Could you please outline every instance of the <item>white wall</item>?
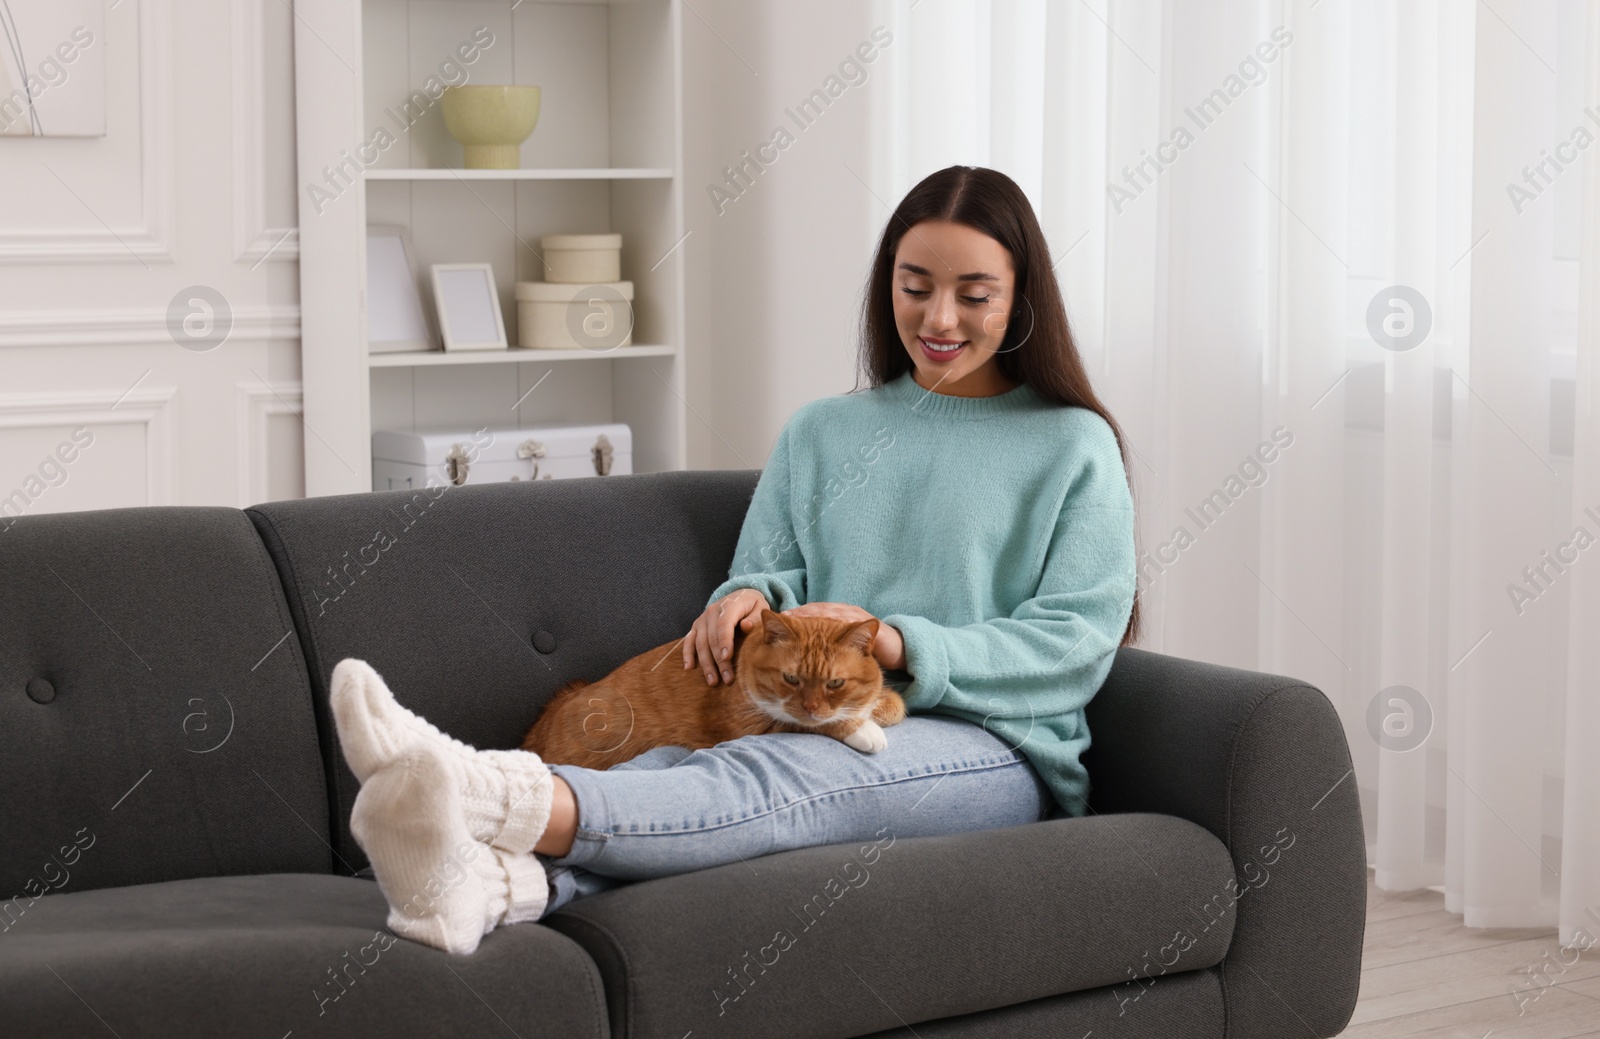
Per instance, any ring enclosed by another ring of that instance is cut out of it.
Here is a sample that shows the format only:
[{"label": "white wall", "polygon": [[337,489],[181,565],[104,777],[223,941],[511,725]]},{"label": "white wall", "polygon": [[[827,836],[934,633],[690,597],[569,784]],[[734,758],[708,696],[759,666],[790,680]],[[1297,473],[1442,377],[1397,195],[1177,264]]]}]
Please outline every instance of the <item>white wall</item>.
[{"label": "white wall", "polygon": [[[305,432],[300,421],[292,16],[281,0],[124,0],[106,13],[107,135],[100,139],[0,139],[0,499],[13,502],[0,516],[140,505],[247,504],[303,495]],[[685,144],[690,376],[690,467],[761,467],[783,421],[803,402],[855,386],[856,321],[871,248],[899,194],[880,183],[868,123],[889,82],[896,50],[891,43],[812,125],[802,130],[784,113],[820,87],[885,18],[860,0],[699,0],[685,15]],[[184,348],[168,330],[169,302],[195,284],[219,291],[234,322],[227,340],[207,351]],[[718,210],[706,189],[782,125],[795,137],[747,191]],[[87,426],[93,443],[64,465],[50,460],[77,426]]]},{"label": "white wall", "polygon": [[[0,138],[0,434],[0,516],[136,505],[245,504],[303,493],[299,369],[291,36],[291,12],[280,0],[126,0],[107,7],[103,35],[93,43],[106,60],[107,132],[103,138]],[[207,351],[181,347],[168,330],[169,303],[193,285],[210,286],[225,302],[220,318],[233,321],[227,339]],[[64,466],[51,458],[79,425],[90,445]]]},{"label": "white wall", "polygon": [[[856,324],[872,248],[898,197],[878,185],[869,128],[874,104],[881,104],[890,82],[896,47],[881,49],[860,86],[850,86],[805,130],[785,114],[825,81],[858,45],[871,39],[876,5],[855,0],[788,0],[754,3],[744,0],[698,0],[684,19],[686,224],[687,230],[690,367],[689,467],[761,467],[785,419],[805,401],[855,388]],[[795,138],[738,198],[719,207],[708,195],[707,185],[724,181],[723,169],[772,139],[781,125]]]}]

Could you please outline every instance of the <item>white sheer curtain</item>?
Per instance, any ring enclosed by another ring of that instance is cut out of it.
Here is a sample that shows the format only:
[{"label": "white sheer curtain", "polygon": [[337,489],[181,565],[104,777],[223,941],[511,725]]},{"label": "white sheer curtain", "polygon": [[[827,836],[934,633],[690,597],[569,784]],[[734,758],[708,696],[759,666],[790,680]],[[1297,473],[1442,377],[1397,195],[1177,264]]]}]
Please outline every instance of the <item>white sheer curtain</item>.
[{"label": "white sheer curtain", "polygon": [[1020,182],[1041,214],[1086,360],[1135,449],[1148,649],[1305,678],[1326,691],[1345,720],[1380,888],[1439,886],[1468,926],[1559,926],[1561,942],[1600,932],[1600,318],[1600,0],[878,0],[878,17],[896,33],[894,83],[876,113],[883,126],[873,177],[880,197],[893,201],[925,174],[951,163],[996,166]]}]

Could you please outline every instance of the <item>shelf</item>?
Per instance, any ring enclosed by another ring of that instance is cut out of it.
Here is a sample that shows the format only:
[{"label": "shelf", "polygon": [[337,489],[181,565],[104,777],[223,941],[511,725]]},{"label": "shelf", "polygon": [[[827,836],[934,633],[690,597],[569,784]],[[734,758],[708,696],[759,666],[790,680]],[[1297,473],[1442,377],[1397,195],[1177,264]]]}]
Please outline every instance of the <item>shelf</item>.
[{"label": "shelf", "polygon": [[482,181],[511,180],[617,180],[672,179],[672,169],[641,167],[637,168],[530,168],[506,169],[402,168],[374,168],[365,170],[364,177],[370,180],[401,181],[471,180]]},{"label": "shelf", "polygon": [[[300,377],[306,388],[304,418],[318,436],[305,438],[307,496],[372,490],[372,433],[379,429],[476,428],[504,420],[514,392],[518,423],[623,422],[634,431],[634,472],[683,470],[688,460],[686,246],[683,152],[683,6],[680,0],[294,0],[297,195],[317,202],[315,220],[306,209],[300,230]],[[549,233],[609,233],[623,236],[622,267],[635,289],[633,346],[607,350],[580,336],[567,348],[369,353],[365,257],[370,225],[403,228],[424,307],[431,307],[428,272],[434,263],[489,263],[496,274],[495,293],[512,344],[518,339],[514,284],[543,276],[538,238]],[[536,132],[518,148],[518,169],[465,169],[463,146],[448,133],[432,80],[457,79],[441,61],[457,59],[475,84],[538,82],[544,100]],[[351,193],[346,175],[367,181]]]},{"label": "shelf", "polygon": [[408,367],[471,364],[513,363],[560,361],[601,361],[652,356],[673,356],[677,351],[670,345],[638,345],[603,351],[580,349],[561,350],[512,347],[504,350],[460,351],[421,351],[368,354],[368,367]]}]

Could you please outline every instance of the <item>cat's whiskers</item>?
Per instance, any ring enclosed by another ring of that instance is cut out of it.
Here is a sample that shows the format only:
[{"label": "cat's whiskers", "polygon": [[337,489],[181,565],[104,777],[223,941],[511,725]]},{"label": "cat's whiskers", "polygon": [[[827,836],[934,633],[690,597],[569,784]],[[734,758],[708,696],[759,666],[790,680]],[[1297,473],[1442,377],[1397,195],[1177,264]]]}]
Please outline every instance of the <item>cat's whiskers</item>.
[{"label": "cat's whiskers", "polygon": [[764,713],[775,720],[794,724],[810,726],[820,723],[795,718],[780,704],[774,703],[763,698],[752,696],[752,702]]},{"label": "cat's whiskers", "polygon": [[752,694],[751,701],[766,714],[776,720],[809,727],[816,727],[850,721],[864,720],[871,716],[872,704],[854,708],[843,708],[826,718],[796,718],[780,703],[775,703]]}]

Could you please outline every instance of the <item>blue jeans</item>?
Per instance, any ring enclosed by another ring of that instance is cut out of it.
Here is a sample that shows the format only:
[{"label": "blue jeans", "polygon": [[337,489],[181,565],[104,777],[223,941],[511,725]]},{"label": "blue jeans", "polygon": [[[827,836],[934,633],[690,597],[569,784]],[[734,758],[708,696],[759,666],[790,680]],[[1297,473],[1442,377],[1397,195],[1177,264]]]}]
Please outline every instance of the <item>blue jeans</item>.
[{"label": "blue jeans", "polygon": [[572,788],[578,807],[577,831],[570,854],[557,858],[540,857],[554,886],[547,913],[577,898],[640,880],[673,875],[804,847],[877,839],[885,827],[904,837],[955,833],[1034,822],[1056,814],[1052,795],[1031,764],[1007,743],[977,724],[948,716],[915,715],[887,729],[888,748],[867,755],[819,733],[777,733],[744,737],[692,752],[679,746],[659,747],[604,771],[556,763],[549,768]]}]

